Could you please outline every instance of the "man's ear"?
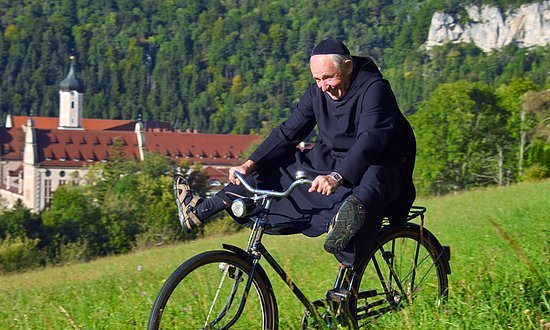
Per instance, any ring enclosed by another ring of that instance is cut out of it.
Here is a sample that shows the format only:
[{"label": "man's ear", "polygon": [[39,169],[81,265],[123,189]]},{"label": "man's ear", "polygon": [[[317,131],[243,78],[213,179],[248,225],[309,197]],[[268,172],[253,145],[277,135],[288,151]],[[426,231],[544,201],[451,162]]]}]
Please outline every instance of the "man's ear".
[{"label": "man's ear", "polygon": [[353,69],[353,61],[351,60],[346,60],[345,63],[346,68],[348,76],[349,75],[352,73]]}]

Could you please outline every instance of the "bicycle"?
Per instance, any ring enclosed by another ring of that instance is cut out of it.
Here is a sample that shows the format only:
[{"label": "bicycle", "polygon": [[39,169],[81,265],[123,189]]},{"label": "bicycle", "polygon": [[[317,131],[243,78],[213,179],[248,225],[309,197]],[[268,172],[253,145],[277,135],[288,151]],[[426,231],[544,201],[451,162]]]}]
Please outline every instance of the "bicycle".
[{"label": "bicycle", "polygon": [[[260,329],[278,329],[278,308],[271,282],[259,262],[263,256],[270,265],[305,307],[305,311],[300,321],[300,329],[334,329],[338,327],[359,328],[387,313],[414,303],[431,304],[438,309],[448,297],[448,276],[451,272],[450,263],[450,247],[441,245],[435,236],[424,227],[425,207],[413,206],[404,225],[392,226],[386,220],[373,248],[370,252],[358,257],[355,267],[339,266],[333,288],[329,290],[323,299],[310,301],[271,255],[262,243],[262,235],[270,226],[268,217],[271,204],[274,198],[286,198],[299,185],[312,183],[300,172],[295,180],[284,192],[256,189],[249,185],[239,172],[234,174],[254,197],[236,199],[231,206],[235,216],[244,217],[257,205],[261,205],[260,212],[253,212],[251,231],[246,249],[227,244],[222,244],[223,249],[204,252],[189,259],[176,269],[163,285],[150,313],[148,329],[170,328],[201,329]],[[409,221],[420,218],[421,224],[416,224]]]}]

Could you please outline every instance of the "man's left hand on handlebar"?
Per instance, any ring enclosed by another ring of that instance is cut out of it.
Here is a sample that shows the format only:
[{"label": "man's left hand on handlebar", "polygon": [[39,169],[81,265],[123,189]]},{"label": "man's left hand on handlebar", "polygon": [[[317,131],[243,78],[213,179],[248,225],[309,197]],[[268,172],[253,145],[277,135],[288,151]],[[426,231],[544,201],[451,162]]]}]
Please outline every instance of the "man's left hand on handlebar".
[{"label": "man's left hand on handlebar", "polygon": [[322,194],[328,196],[334,193],[339,186],[340,186],[341,182],[337,181],[330,175],[318,175],[313,181],[308,191],[311,192],[317,192]]},{"label": "man's left hand on handlebar", "polygon": [[231,167],[229,170],[229,178],[228,178],[231,183],[238,185],[240,184],[240,181],[235,177],[234,172],[238,172],[244,175],[248,175],[250,173],[254,170],[255,166],[254,162],[250,160],[247,160],[246,162],[240,165],[235,167]]}]

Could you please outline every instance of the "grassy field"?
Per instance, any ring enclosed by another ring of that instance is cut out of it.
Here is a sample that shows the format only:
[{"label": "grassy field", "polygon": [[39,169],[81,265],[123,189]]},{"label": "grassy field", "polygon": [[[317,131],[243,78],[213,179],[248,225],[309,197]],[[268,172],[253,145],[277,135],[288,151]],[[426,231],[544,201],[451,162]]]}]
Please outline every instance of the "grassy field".
[{"label": "grassy field", "polygon": [[[417,203],[428,207],[426,226],[446,245],[451,245],[452,251],[450,286],[450,300],[443,312],[409,309],[390,315],[372,326],[376,328],[442,329],[550,329],[549,297],[550,293],[549,231],[550,217],[550,181],[503,188],[491,188],[437,198],[419,200]],[[93,262],[0,277],[0,329],[144,329],[151,306],[165,278],[184,260],[202,251],[221,248],[221,241],[241,246],[247,242],[246,232],[225,237],[213,237],[194,242],[158,248],[115,257],[104,258]],[[313,239],[296,235],[292,236],[268,236],[263,241],[275,257],[310,299],[320,298],[332,284],[337,266],[336,261],[322,249],[323,237]],[[271,277],[279,305],[280,329],[294,329],[298,327],[303,308],[278,278]]]}]

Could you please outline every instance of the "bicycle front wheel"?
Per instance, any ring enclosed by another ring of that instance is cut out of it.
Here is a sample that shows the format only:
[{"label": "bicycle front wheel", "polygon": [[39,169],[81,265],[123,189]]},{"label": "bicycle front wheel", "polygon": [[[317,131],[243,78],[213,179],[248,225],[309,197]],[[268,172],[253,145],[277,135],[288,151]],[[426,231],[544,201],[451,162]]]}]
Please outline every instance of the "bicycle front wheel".
[{"label": "bicycle front wheel", "polygon": [[401,227],[389,228],[383,231],[373,252],[357,267],[355,293],[352,305],[356,319],[365,324],[387,313],[412,304],[433,309],[439,307],[448,296],[448,273],[450,273],[448,249],[441,246],[433,234],[426,229],[415,224],[409,223]]},{"label": "bicycle front wheel", "polygon": [[[245,295],[245,289],[251,272],[252,264],[248,260],[228,251],[210,251],[198,255],[183,263],[167,280],[163,286],[154,304],[149,318],[148,329],[229,329],[276,329],[277,317],[276,303],[270,286],[257,270],[254,274],[249,292]],[[241,308],[243,299],[247,300]]]}]

